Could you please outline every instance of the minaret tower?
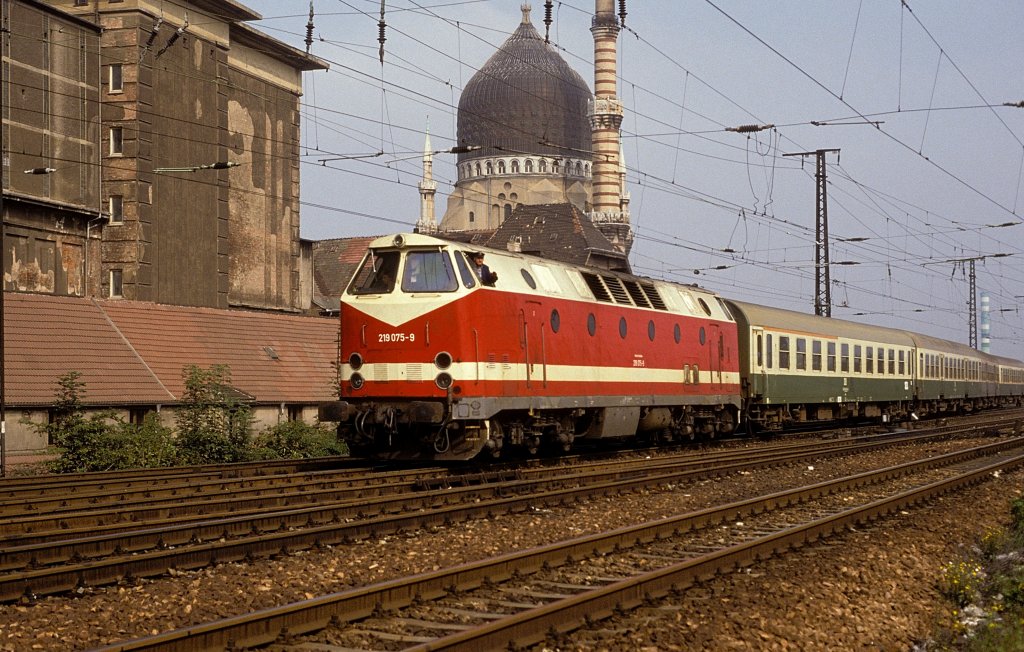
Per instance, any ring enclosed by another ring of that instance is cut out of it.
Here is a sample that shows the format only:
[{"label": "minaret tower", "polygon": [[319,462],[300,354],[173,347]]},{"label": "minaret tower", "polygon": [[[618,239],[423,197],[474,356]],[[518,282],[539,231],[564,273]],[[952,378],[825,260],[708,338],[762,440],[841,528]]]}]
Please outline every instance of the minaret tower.
[{"label": "minaret tower", "polygon": [[432,168],[433,152],[429,132],[429,123],[427,125],[423,157],[423,176],[418,185],[421,198],[420,217],[416,225],[416,232],[430,234],[437,232],[438,228],[435,216],[435,196],[437,188],[437,182],[433,179]]},{"label": "minaret tower", "polygon": [[617,95],[617,39],[621,24],[614,11],[614,0],[595,0],[595,13],[591,29],[594,39],[595,86],[594,98],[587,109],[592,131],[593,164],[592,187],[592,220],[600,231],[620,250],[628,253],[632,243],[632,235],[628,214],[623,211],[621,189],[623,184],[621,173],[623,169],[620,159],[620,128],[623,117],[623,106]]}]

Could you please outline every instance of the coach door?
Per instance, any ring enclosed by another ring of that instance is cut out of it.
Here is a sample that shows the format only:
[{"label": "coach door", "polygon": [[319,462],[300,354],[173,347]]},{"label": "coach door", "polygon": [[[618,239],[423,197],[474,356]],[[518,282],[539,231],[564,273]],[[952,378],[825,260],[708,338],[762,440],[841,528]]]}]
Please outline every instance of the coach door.
[{"label": "coach door", "polygon": [[768,359],[771,354],[770,339],[766,339],[764,329],[751,327],[750,356],[750,377],[755,386],[747,389],[752,395],[763,394],[767,387],[767,373]]}]

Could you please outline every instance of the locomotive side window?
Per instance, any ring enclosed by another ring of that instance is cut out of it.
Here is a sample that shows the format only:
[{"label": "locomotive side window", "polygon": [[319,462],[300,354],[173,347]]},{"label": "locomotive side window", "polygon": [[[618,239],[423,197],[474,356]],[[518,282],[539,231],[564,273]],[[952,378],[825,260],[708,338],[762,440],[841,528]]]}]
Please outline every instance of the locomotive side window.
[{"label": "locomotive side window", "polygon": [[522,276],[531,289],[537,289],[537,284],[532,276],[529,271],[522,267],[521,272]]},{"label": "locomotive side window", "polygon": [[779,336],[779,369],[790,369],[790,338],[787,336]]},{"label": "locomotive side window", "polygon": [[402,290],[406,292],[449,292],[457,290],[458,284],[451,261],[447,253],[442,251],[415,251],[407,253],[402,283]]},{"label": "locomotive side window", "polygon": [[352,282],[349,287],[348,292],[355,295],[389,293],[394,289],[399,262],[399,253],[394,251],[388,252],[376,252],[372,249],[364,259]]},{"label": "locomotive side window", "polygon": [[596,319],[594,313],[589,313],[587,320],[587,327],[588,333],[593,337],[596,333]]},{"label": "locomotive side window", "polygon": [[681,340],[681,329],[679,324],[675,324],[673,334],[674,340],[676,344],[679,344]]},{"label": "locomotive side window", "polygon": [[464,253],[460,252],[455,255],[456,262],[463,285],[467,288],[473,288],[476,284],[477,276],[471,269],[465,258]]},{"label": "locomotive side window", "polygon": [[836,364],[836,342],[827,342],[827,371],[832,373],[836,372],[837,367]]},{"label": "locomotive side window", "polygon": [[649,339],[653,342],[655,338],[656,331],[654,323],[652,319],[648,324],[648,335]]},{"label": "locomotive side window", "polygon": [[619,333],[622,338],[625,339],[627,334],[627,322],[625,317],[621,317],[619,323]]},{"label": "locomotive side window", "polygon": [[559,313],[557,309],[553,309],[551,313],[550,320],[551,329],[555,333],[559,332],[560,326],[560,317]]}]

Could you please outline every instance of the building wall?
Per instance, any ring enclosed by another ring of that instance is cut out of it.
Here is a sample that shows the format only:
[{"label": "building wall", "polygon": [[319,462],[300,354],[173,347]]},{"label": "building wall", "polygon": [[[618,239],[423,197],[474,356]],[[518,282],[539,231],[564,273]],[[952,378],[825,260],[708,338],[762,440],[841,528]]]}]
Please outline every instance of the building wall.
[{"label": "building wall", "polygon": [[227,105],[228,158],[241,164],[231,170],[231,184],[228,194],[228,208],[232,221],[227,245],[230,264],[229,303],[234,306],[297,311],[301,309],[300,283],[299,192],[299,117],[297,95],[246,71],[228,68]]},{"label": "building wall", "polygon": [[[2,41],[3,59],[3,211],[5,227],[3,251],[3,289],[81,297],[93,289],[86,281],[90,269],[95,270],[98,260],[97,242],[87,246],[87,237],[98,235],[100,203],[99,128],[99,29],[31,0],[1,0],[5,28],[9,30]],[[41,170],[44,174],[25,174],[26,170]]]}]

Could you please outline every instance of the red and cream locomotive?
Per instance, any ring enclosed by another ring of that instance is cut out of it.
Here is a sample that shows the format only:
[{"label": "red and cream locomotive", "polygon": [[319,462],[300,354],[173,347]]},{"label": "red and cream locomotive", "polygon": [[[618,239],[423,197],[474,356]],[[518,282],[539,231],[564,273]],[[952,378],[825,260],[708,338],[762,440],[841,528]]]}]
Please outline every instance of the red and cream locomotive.
[{"label": "red and cream locomotive", "polygon": [[507,251],[485,250],[487,264],[498,281],[485,285],[471,256],[477,248],[420,234],[402,234],[373,240],[361,265],[341,299],[340,400],[322,407],[321,420],[339,422],[339,433],[355,455],[389,459],[464,460],[485,452],[495,456],[511,448],[532,452],[542,448],[567,451],[576,441],[647,436],[659,440],[732,433],[740,420],[740,366],[736,324],[723,300],[704,289],[556,262]]}]

